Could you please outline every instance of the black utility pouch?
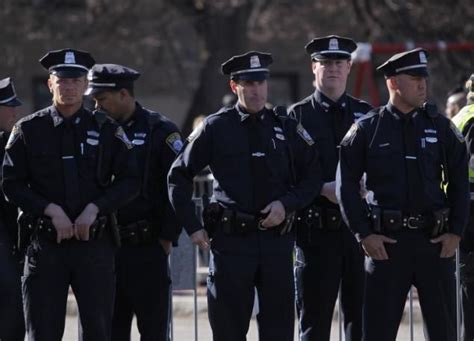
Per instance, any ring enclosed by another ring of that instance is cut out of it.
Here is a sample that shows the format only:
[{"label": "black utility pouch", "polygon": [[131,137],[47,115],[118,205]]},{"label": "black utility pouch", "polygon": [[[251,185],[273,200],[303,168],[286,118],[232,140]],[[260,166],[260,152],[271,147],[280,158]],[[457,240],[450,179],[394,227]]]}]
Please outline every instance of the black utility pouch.
[{"label": "black utility pouch", "polygon": [[382,223],[383,227],[386,232],[395,232],[399,231],[402,227],[403,223],[403,219],[402,212],[397,210],[384,210],[383,213],[382,219]]},{"label": "black utility pouch", "polygon": [[382,209],[379,207],[372,206],[370,212],[370,217],[372,224],[372,231],[379,234],[383,233],[382,220]]},{"label": "black utility pouch", "polygon": [[309,208],[305,210],[305,215],[304,220],[309,229],[321,229],[323,225],[322,218],[322,211],[321,207],[315,206],[314,205],[309,207]]},{"label": "black utility pouch", "polygon": [[[246,233],[252,229],[255,229],[258,223],[260,222],[257,222],[255,217],[256,216],[241,212],[235,212],[234,221],[235,219],[235,231],[241,233]],[[265,218],[263,218],[259,221],[261,221]]]},{"label": "black utility pouch", "polygon": [[431,237],[436,237],[440,235],[449,231],[449,212],[450,212],[449,208],[445,208],[433,212],[434,223],[433,228],[431,232]]},{"label": "black utility pouch", "polygon": [[132,245],[138,245],[140,241],[135,226],[134,227],[126,226],[121,226],[119,230],[121,239],[123,241],[127,244]]},{"label": "black utility pouch", "polygon": [[92,240],[98,240],[102,238],[103,236],[104,230],[106,229],[107,219],[106,217],[100,217],[96,219],[96,220],[90,227],[89,239]]},{"label": "black utility pouch", "polygon": [[157,240],[158,239],[154,237],[153,231],[150,225],[147,221],[143,220],[137,223],[138,231],[141,241],[145,244],[150,244]]},{"label": "black utility pouch", "polygon": [[338,230],[340,229],[341,215],[339,210],[327,208],[326,211],[325,217],[327,230],[334,231]]},{"label": "black utility pouch", "polygon": [[222,213],[222,215],[220,223],[222,231],[226,234],[231,234],[233,231],[234,211],[228,209],[224,209]]}]

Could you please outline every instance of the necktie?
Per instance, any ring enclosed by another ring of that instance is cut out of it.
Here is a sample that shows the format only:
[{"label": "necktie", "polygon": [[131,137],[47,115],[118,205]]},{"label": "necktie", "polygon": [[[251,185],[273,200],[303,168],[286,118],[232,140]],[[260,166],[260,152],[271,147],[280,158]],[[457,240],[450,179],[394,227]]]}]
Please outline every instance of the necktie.
[{"label": "necktie", "polygon": [[75,154],[75,133],[73,125],[71,121],[67,121],[65,120],[63,124],[62,139],[62,155],[63,175],[64,183],[65,205],[66,212],[71,220],[74,220],[80,212],[80,200],[79,179],[77,162]]},{"label": "necktie", "polygon": [[417,141],[414,121],[411,113],[402,115],[403,135],[403,140],[406,170],[406,185],[407,187],[406,192],[405,211],[412,211],[416,212],[420,210],[422,202],[420,195],[423,190],[419,188],[422,183],[419,172],[417,149],[416,145]]},{"label": "necktie", "polygon": [[253,206],[256,212],[261,211],[267,203],[265,198],[266,194],[265,184],[267,179],[265,159],[266,157],[262,141],[262,124],[258,121],[257,115],[254,114],[249,116],[249,144],[251,156],[251,164],[253,179],[253,198],[254,204]]},{"label": "necktie", "polygon": [[344,126],[344,121],[343,123],[344,115],[344,108],[342,108],[339,104],[335,104],[330,108],[330,112],[332,115],[333,123],[333,127],[335,142],[336,145],[339,145],[346,132],[343,128]]}]

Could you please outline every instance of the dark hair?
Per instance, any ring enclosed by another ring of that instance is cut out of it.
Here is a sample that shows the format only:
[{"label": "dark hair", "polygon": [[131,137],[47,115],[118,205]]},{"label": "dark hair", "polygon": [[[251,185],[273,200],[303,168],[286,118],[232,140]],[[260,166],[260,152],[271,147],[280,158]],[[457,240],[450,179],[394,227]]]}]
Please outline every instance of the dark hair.
[{"label": "dark hair", "polygon": [[131,97],[134,97],[134,88],[133,84],[128,85],[123,87],[122,88],[128,91]]}]

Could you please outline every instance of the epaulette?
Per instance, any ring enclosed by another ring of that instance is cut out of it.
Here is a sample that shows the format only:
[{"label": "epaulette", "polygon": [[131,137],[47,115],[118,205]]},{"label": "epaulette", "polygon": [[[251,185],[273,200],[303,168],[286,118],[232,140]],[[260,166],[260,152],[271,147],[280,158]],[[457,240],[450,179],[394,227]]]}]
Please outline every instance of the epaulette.
[{"label": "epaulette", "polygon": [[150,128],[154,128],[157,125],[162,122],[162,117],[159,113],[148,111],[149,115],[148,116],[148,124]]},{"label": "epaulette", "polygon": [[292,113],[290,112],[295,111],[295,108],[304,106],[305,105],[311,102],[312,95],[309,96],[305,98],[300,101],[293,104],[288,107],[288,113]]},{"label": "epaulette", "polygon": [[358,124],[363,121],[370,119],[372,119],[377,116],[383,117],[384,113],[384,107],[380,107],[371,110],[364,115],[358,118],[355,122],[357,124]]},{"label": "epaulette", "polygon": [[37,118],[42,118],[47,116],[50,115],[49,107],[45,109],[41,110],[28,115],[18,120],[16,124],[19,125],[24,124],[22,123],[27,122]]},{"label": "epaulette", "polygon": [[237,109],[234,108],[236,107],[223,107],[218,110],[218,111],[207,116],[203,119],[204,124],[207,124],[216,119],[224,115],[226,115],[230,112]]},{"label": "epaulette", "polygon": [[361,99],[348,94],[346,94],[347,97],[354,101],[360,103],[358,104],[362,104],[372,107],[372,105],[366,101]]}]

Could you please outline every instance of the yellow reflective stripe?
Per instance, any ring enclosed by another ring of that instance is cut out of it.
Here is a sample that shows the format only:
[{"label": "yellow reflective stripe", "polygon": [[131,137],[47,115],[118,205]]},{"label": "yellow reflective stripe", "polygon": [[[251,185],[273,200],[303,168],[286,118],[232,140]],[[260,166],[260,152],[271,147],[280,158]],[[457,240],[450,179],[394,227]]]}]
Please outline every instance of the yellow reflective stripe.
[{"label": "yellow reflective stripe", "polygon": [[453,122],[461,132],[463,131],[464,127],[468,121],[472,118],[474,118],[474,104],[472,104],[462,108],[460,112],[456,115],[454,116],[452,120]]}]

